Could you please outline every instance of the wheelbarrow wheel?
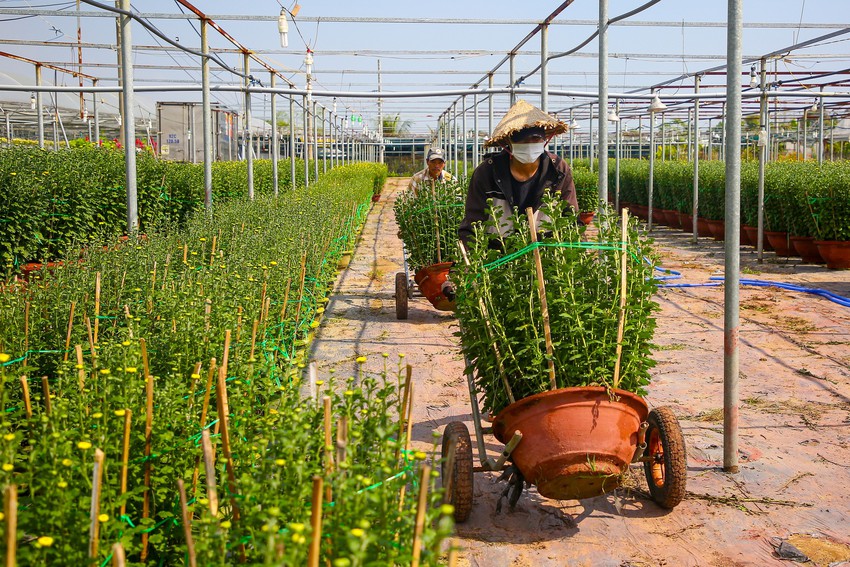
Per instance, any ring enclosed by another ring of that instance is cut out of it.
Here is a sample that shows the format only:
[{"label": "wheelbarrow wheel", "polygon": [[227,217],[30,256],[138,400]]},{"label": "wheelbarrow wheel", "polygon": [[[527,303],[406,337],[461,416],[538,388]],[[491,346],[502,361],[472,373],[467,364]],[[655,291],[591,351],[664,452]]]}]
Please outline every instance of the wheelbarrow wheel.
[{"label": "wheelbarrow wheel", "polygon": [[408,318],[408,282],[406,274],[403,272],[397,272],[395,278],[395,295],[396,315],[398,320],[404,320]]},{"label": "wheelbarrow wheel", "polygon": [[[471,440],[467,426],[461,422],[450,422],[443,433],[441,471],[441,483],[446,492],[445,501],[454,506],[454,518],[456,522],[461,523],[468,519],[471,512],[473,499],[473,457]],[[453,462],[449,463],[450,449],[453,444],[455,448]]]},{"label": "wheelbarrow wheel", "polygon": [[644,464],[646,477],[652,499],[663,508],[672,509],[683,500],[686,490],[686,451],[684,439],[677,419],[669,407],[660,407],[651,411],[647,419],[648,425],[646,436],[647,449]]}]

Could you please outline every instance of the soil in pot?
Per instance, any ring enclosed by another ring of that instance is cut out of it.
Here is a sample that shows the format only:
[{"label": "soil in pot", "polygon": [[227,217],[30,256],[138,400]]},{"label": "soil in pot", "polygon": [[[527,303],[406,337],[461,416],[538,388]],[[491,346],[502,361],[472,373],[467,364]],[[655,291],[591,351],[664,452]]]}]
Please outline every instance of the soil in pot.
[{"label": "soil in pot", "polygon": [[815,243],[820,254],[824,259],[828,268],[833,269],[850,269],[850,241],[820,241],[816,240]]}]

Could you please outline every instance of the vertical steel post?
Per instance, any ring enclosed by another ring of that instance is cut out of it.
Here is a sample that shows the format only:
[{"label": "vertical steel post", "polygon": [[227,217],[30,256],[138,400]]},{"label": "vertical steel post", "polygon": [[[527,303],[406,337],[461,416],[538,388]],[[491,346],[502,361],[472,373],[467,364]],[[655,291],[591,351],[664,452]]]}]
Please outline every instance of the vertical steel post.
[{"label": "vertical steel post", "polygon": [[[492,135],[494,114],[493,95],[489,93],[488,98],[488,135]],[[492,72],[488,74],[488,88],[491,89],[494,87],[494,77]]]},{"label": "vertical steel post", "polygon": [[727,103],[723,101],[722,105],[722,113],[723,127],[721,131],[720,159],[725,161],[726,155],[726,137],[727,129],[726,131],[727,113]]},{"label": "vertical steel post", "polygon": [[[541,91],[540,97],[541,103],[541,109],[544,113],[548,113],[548,23],[541,24],[541,65],[540,69]],[[602,9],[601,4],[607,0],[600,0],[600,12]],[[600,42],[602,41],[600,37]]]},{"label": "vertical steel post", "polygon": [[[44,148],[44,129],[43,106],[42,94],[40,90],[36,91],[36,95],[37,129],[38,143],[39,148]],[[36,75],[36,85],[40,87],[42,83],[41,76],[41,65],[37,63],[35,67]],[[96,98],[97,94],[98,93],[94,93]]]},{"label": "vertical steel post", "polygon": [[666,147],[667,140],[666,133],[666,113],[662,112],[661,115],[660,129],[661,137],[661,153],[662,161],[666,161],[666,156],[667,152]]},{"label": "vertical steel post", "polygon": [[687,136],[687,160],[690,161],[692,160],[693,147],[692,140],[692,109],[688,108],[688,113]]},{"label": "vertical steel post", "polygon": [[209,59],[207,56],[209,52],[206,19],[201,18],[200,24],[201,46],[202,55],[201,60],[202,82],[203,143],[204,153],[203,161],[204,195],[204,206],[207,213],[211,213],[213,204],[212,197],[212,127],[210,93]]},{"label": "vertical steel post", "polygon": [[571,107],[569,117],[570,120],[568,133],[569,137],[568,144],[569,142],[569,164],[571,168],[573,166],[574,154],[574,129],[573,125],[574,115],[574,111]]},{"label": "vertical steel post", "polygon": [[[93,140],[96,145],[100,145],[100,121],[98,97],[99,93],[95,92],[93,93],[93,107],[94,125]],[[40,128],[41,132],[41,140],[43,144],[43,120]],[[92,80],[93,87],[97,87],[97,78]],[[38,114],[41,114],[40,110]]]},{"label": "vertical steel post", "polygon": [[712,124],[712,120],[710,117],[708,120],[708,131],[707,154],[707,158],[705,159],[712,160],[713,158],[713,139]]},{"label": "vertical steel post", "polygon": [[593,111],[594,103],[590,103],[589,108],[589,115],[588,119],[589,127],[588,134],[589,136],[588,147],[589,167],[591,174],[594,170],[594,154],[593,131]]},{"label": "vertical steel post", "polygon": [[515,87],[515,53],[511,52],[509,55],[509,65],[510,97],[510,106],[514,105],[516,101],[516,96],[514,91]]},{"label": "vertical steel post", "polygon": [[[384,148],[384,135],[383,108],[383,102],[381,97],[379,95],[378,102],[378,124],[379,131],[378,136],[378,140],[381,145],[379,149],[379,154],[378,159],[379,163],[385,163]],[[377,88],[379,94],[382,90],[381,60],[379,58],[377,62],[378,68],[378,81]]]},{"label": "vertical steel post", "polygon": [[318,127],[317,102],[313,99],[309,111],[312,117],[312,149],[314,173],[314,179],[318,181],[319,171],[318,146]]},{"label": "vertical steel post", "polygon": [[[122,13],[119,17],[120,23],[120,31],[122,87],[121,97],[123,102],[123,114],[122,118],[124,137],[126,188],[127,222],[126,230],[128,235],[133,236],[138,232],[138,213],[135,136],[134,99],[134,78],[131,28],[132,18]],[[130,12],[130,0],[120,0],[120,6],[123,11]]]},{"label": "vertical steel post", "polygon": [[[655,112],[650,111],[649,140],[650,145],[649,152],[648,194],[648,211],[647,230],[652,231],[653,209],[654,170],[655,160]],[[654,88],[650,91],[654,95]]]},{"label": "vertical steel post", "polygon": [[462,131],[462,137],[461,135],[463,149],[462,150],[463,155],[462,160],[463,167],[462,172],[462,177],[466,178],[467,166],[468,143],[467,132],[467,123],[466,119],[467,115],[466,100],[466,94],[461,97],[462,120],[461,118]]},{"label": "vertical steel post", "polygon": [[308,96],[303,94],[302,101],[302,146],[302,155],[304,166],[304,174],[305,188],[309,187],[309,169],[308,130]]},{"label": "vertical steel post", "polygon": [[740,268],[740,186],[741,158],[740,153],[741,113],[742,5],[742,0],[728,0],[727,33],[727,85],[726,156],[725,217],[724,355],[724,472],[738,473],[739,367],[739,342],[738,338],[740,321],[739,302]]},{"label": "vertical steel post", "polygon": [[457,108],[457,102],[454,102],[452,106],[453,120],[452,133],[453,161],[455,170],[458,171],[459,169],[458,165],[459,163],[458,150],[459,152],[458,143],[458,135],[457,131],[458,127]]},{"label": "vertical steel post", "polygon": [[[615,211],[620,211],[620,206],[619,196],[620,194],[620,170],[621,148],[622,119],[615,122],[616,142],[615,165]],[[615,103],[615,111],[619,117],[620,109],[620,101],[618,98]]]},{"label": "vertical steel post", "polygon": [[296,169],[295,156],[296,158],[295,145],[296,144],[295,135],[294,96],[290,95],[289,98],[289,145],[288,149],[290,164],[290,190],[294,190],[296,186]]},{"label": "vertical steel post", "polygon": [[478,96],[476,92],[473,96],[473,168],[477,166],[479,162],[479,156],[478,115]]},{"label": "vertical steel post", "polygon": [[599,36],[598,63],[599,77],[598,126],[599,138],[598,142],[599,154],[598,191],[600,218],[607,203],[608,189],[608,123],[607,119],[608,103],[608,40],[607,36],[608,20],[608,0],[599,0]]},{"label": "vertical steel post", "polygon": [[[822,165],[824,156],[824,101],[823,97],[819,97],[819,124],[818,147],[818,161],[819,165]],[[820,87],[820,92],[823,93],[823,86]]]},{"label": "vertical steel post", "polygon": [[321,110],[322,122],[322,145],[323,165],[322,169],[323,173],[327,172],[327,157],[328,152],[327,145],[327,134],[328,130],[327,123],[326,111],[327,111],[326,107],[322,106]]},{"label": "vertical steel post", "polygon": [[254,200],[254,186],[253,157],[251,121],[251,101],[249,71],[249,64],[250,58],[248,53],[243,53],[243,71],[246,76],[244,81],[245,85],[244,103],[245,117],[245,128],[243,136],[243,141],[244,153],[247,165],[248,200]]},{"label": "vertical steel post", "polygon": [[[694,122],[696,146],[697,150],[694,154],[693,169],[693,196],[692,219],[692,228],[693,232],[692,237],[693,242],[697,244],[698,236],[697,220],[699,207],[699,158],[698,154],[699,140],[699,98],[694,98]],[[701,79],[700,75],[694,76],[694,91],[697,96],[699,94]]]},{"label": "vertical steel post", "polygon": [[642,152],[642,128],[643,130],[642,121],[642,115],[639,115],[638,118],[638,159],[643,159]]},{"label": "vertical steel post", "polygon": [[[272,165],[273,191],[275,196],[279,196],[279,169],[280,147],[277,116],[277,109],[276,92],[270,92],[271,136],[271,155]],[[276,85],[276,76],[274,72],[270,72],[270,86],[273,90]]]},{"label": "vertical steel post", "polygon": [[[757,228],[758,235],[757,238],[757,262],[763,263],[764,241],[764,191],[766,160],[766,153],[767,145],[759,147],[758,180]],[[760,131],[765,128],[767,108],[766,83],[766,62],[763,57],[760,62],[760,91],[761,89],[759,121]]]}]

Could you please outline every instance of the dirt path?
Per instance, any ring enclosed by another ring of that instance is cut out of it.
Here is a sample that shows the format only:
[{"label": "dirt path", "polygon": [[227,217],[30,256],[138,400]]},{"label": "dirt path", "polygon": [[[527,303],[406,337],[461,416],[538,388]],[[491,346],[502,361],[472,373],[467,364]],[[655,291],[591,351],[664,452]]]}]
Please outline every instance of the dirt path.
[{"label": "dirt path", "polygon": [[[673,511],[664,511],[644,496],[643,470],[632,466],[636,488],[582,501],[553,501],[542,498],[532,489],[524,493],[514,511],[494,512],[502,487],[492,474],[475,474],[475,501],[471,518],[456,529],[464,550],[461,565],[494,566],[781,565],[773,546],[789,536],[819,564],[850,560],[850,547],[829,547],[830,540],[850,546],[850,309],[809,294],[766,288],[743,288],[741,293],[740,472],[733,475],[722,473],[723,327],[723,287],[697,287],[659,290],[658,361],[648,399],[651,406],[670,405],[680,420],[688,448],[688,498]],[[313,348],[312,358],[319,361],[320,374],[332,368],[339,374],[353,372],[356,355],[369,355],[368,366],[378,368],[386,352],[392,361],[402,352],[415,371],[414,440],[420,448],[429,448],[447,423],[458,420],[471,424],[470,406],[453,316],[436,311],[423,297],[411,300],[408,321],[395,320],[394,274],[402,269],[402,248],[392,210],[395,194],[407,186],[407,179],[392,178],[369,216],[349,268],[341,274]],[[701,238],[697,248],[683,232],[662,228],[654,231],[666,267],[683,272],[679,282],[702,283],[723,272],[723,244]],[[780,260],[767,252],[765,264],[756,264],[753,252],[742,254],[744,277],[808,284],[850,297],[850,273],[800,265],[796,260]],[[502,446],[490,437],[489,449],[495,454]]]}]

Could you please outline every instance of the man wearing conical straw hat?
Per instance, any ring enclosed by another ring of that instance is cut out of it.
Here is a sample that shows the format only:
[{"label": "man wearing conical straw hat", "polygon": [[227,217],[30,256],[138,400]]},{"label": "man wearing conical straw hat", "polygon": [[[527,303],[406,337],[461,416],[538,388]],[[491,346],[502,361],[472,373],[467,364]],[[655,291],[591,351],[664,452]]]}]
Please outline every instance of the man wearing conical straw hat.
[{"label": "man wearing conical straw hat", "polygon": [[473,233],[473,224],[488,219],[487,200],[492,198],[494,207],[501,207],[503,212],[498,230],[502,235],[512,230],[510,218],[515,208],[522,214],[530,206],[540,221],[541,214],[539,210],[545,193],[555,194],[563,200],[568,201],[574,210],[578,210],[576,193],[571,170],[568,164],[558,156],[545,150],[546,143],[554,136],[567,131],[567,125],[523,100],[518,100],[508,111],[496,127],[491,137],[485,145],[503,148],[501,152],[487,155],[474,171],[469,186],[465,208],[465,216],[459,227],[459,237],[466,245]]}]

